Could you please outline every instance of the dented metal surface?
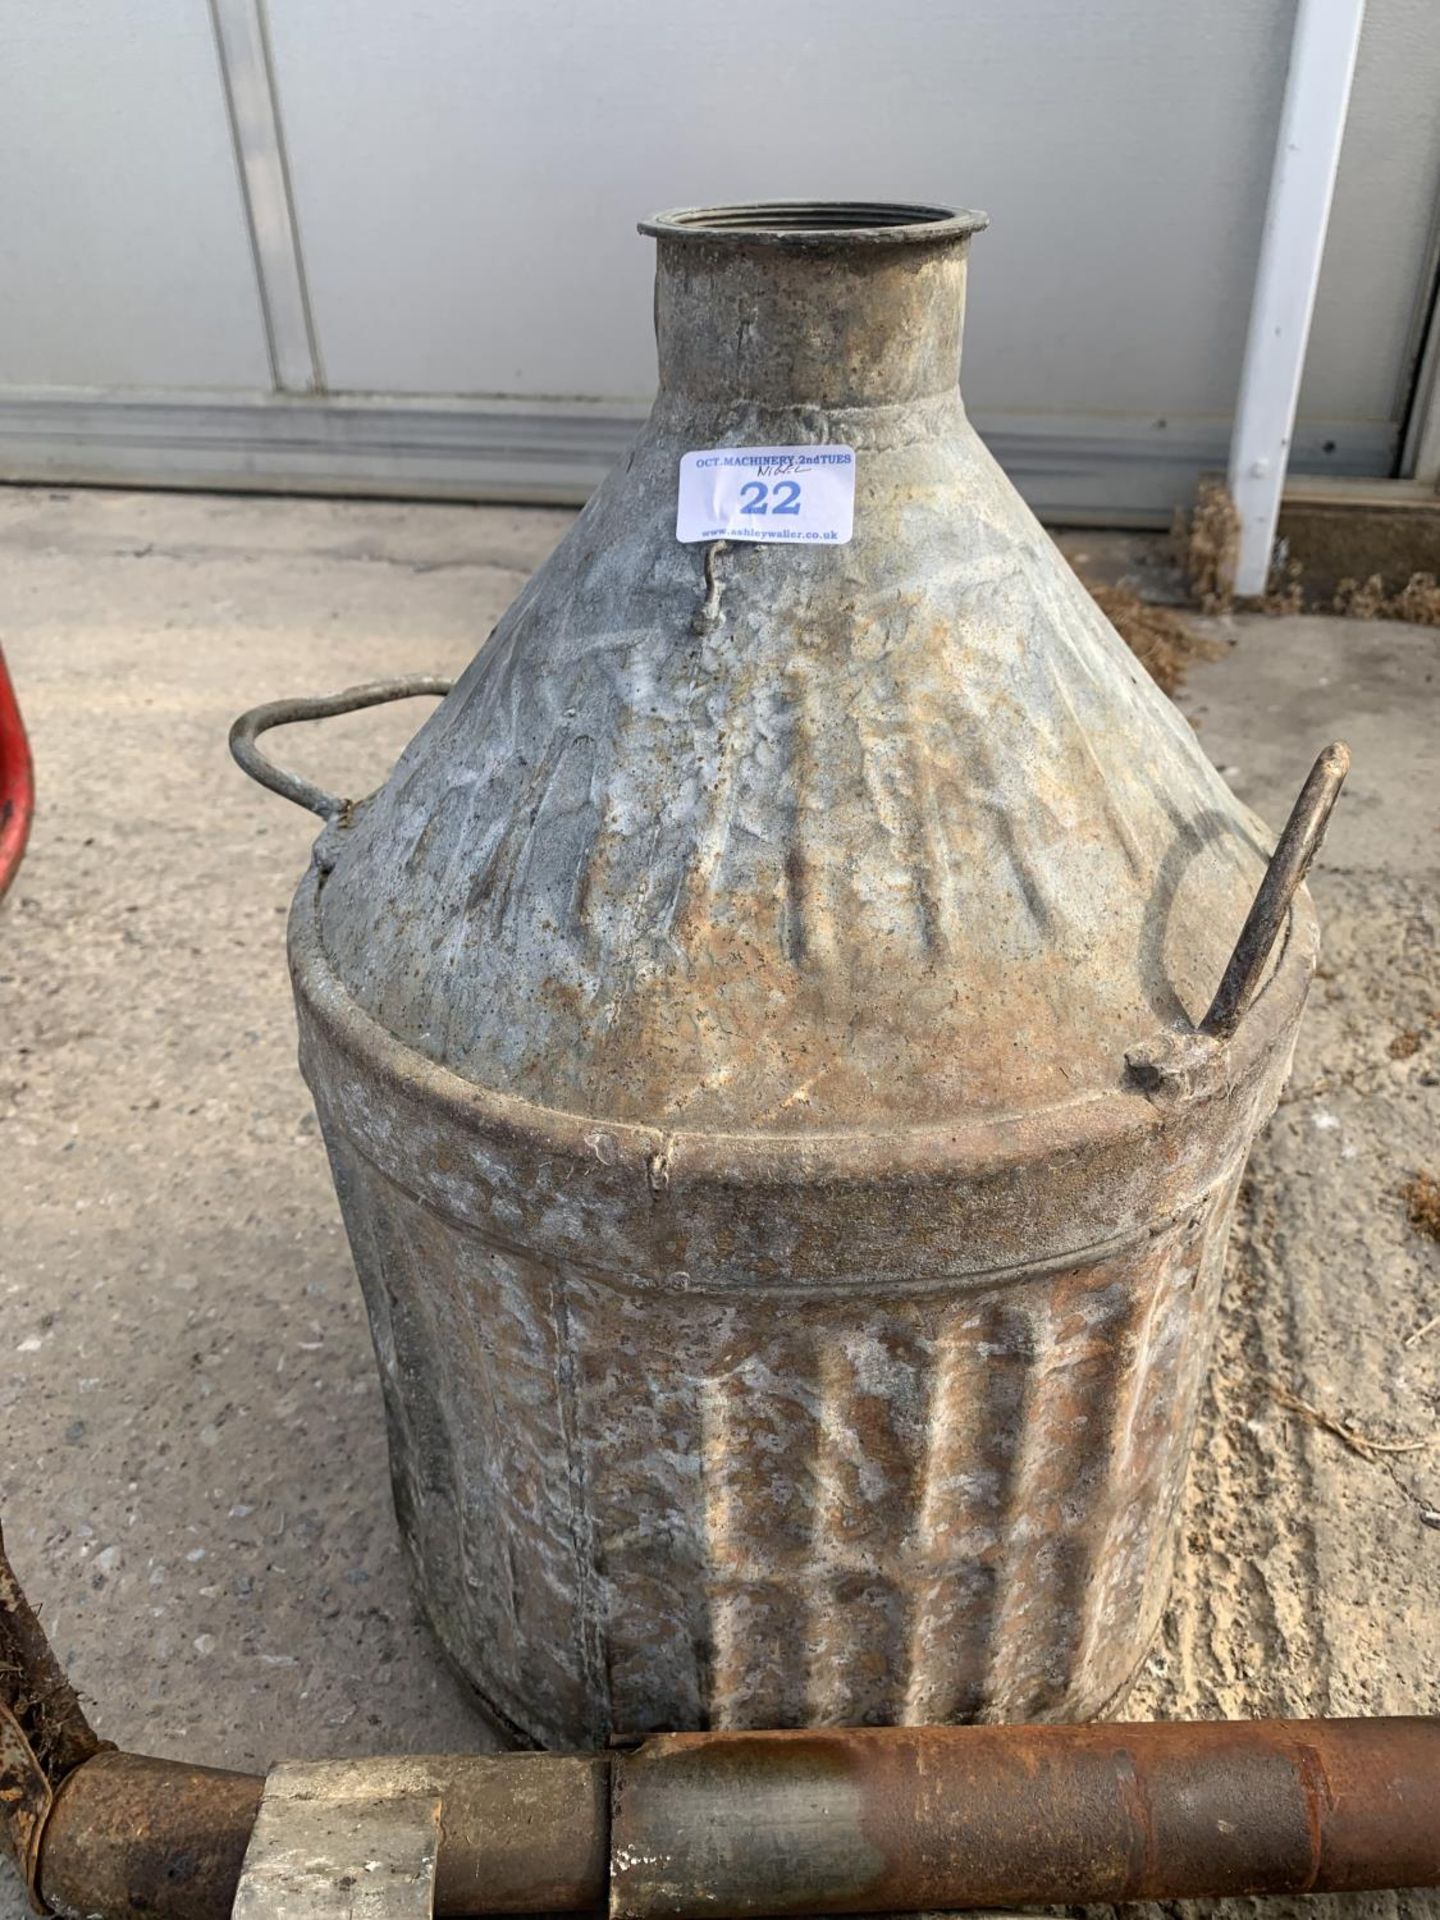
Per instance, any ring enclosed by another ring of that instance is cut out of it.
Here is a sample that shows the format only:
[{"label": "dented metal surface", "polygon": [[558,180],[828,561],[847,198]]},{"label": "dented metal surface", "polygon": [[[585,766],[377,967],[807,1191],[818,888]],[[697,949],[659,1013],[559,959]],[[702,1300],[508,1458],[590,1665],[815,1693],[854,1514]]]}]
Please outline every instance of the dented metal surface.
[{"label": "dented metal surface", "polygon": [[[454,1660],[519,1736],[558,1745],[659,1728],[1089,1716],[1122,1691],[1158,1621],[1234,1194],[1247,1151],[1285,1076],[1317,938],[1303,891],[1248,1014],[1223,1040],[1197,1032],[1265,869],[1266,838],[1083,591],[971,431],[956,388],[966,249],[978,216],[815,210],[657,220],[661,390],[649,425],[376,794],[329,824],[290,924],[302,1049],[371,1317],[386,1396],[397,1507],[425,1601]],[[855,537],[847,547],[679,546],[673,536],[678,460],[693,448],[830,441],[857,449]]]}]

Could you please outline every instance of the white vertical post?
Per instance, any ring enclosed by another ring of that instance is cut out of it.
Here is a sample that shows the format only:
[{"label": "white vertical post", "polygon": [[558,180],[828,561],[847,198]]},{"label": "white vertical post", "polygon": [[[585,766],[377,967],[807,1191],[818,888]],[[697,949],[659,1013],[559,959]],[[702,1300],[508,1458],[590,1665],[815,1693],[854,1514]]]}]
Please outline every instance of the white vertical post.
[{"label": "white vertical post", "polygon": [[1242,597],[1256,596],[1265,588],[1291,444],[1299,390],[1366,0],[1299,0],[1230,450],[1228,484],[1240,516],[1240,543],[1235,589]]}]

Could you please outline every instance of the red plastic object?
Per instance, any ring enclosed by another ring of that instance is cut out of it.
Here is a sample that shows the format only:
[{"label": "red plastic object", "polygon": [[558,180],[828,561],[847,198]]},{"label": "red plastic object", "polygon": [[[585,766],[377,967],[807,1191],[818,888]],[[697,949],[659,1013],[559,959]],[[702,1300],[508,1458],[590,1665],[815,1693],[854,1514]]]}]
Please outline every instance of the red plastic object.
[{"label": "red plastic object", "polygon": [[0,898],[4,895],[19,866],[28,840],[34,805],[34,783],[32,755],[12,682],[0,649]]}]

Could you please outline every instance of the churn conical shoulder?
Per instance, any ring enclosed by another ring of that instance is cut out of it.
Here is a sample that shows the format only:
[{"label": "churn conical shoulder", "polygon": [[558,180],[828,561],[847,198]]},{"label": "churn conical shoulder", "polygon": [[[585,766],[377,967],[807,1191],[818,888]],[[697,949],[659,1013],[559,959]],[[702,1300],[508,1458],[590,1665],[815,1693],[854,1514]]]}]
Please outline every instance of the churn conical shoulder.
[{"label": "churn conical shoulder", "polygon": [[[1203,1014],[1264,868],[1265,837],[1075,577],[967,423],[955,381],[965,254],[953,237],[898,247],[766,244],[752,232],[667,235],[660,224],[661,397],[634,451],[594,497],[380,789],[336,838],[319,910],[328,962],[363,1009],[406,1045],[478,1085],[567,1113],[713,1132],[887,1130],[1084,1099],[1122,1085],[1126,1050]],[[678,462],[696,448],[832,442],[856,449],[854,537],[843,547],[732,545],[710,552],[675,539]]]}]

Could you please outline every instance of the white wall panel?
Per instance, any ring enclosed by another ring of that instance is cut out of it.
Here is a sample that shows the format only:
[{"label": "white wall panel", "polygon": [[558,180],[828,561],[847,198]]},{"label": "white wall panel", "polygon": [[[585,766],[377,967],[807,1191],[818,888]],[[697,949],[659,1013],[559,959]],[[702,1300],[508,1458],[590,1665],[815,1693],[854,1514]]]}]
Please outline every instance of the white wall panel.
[{"label": "white wall panel", "polygon": [[0,0],[0,386],[269,387],[270,369],[232,143],[205,0]]},{"label": "white wall panel", "polygon": [[987,208],[995,225],[975,246],[967,389],[977,408],[1047,412],[1227,413],[1233,402],[1294,0],[1107,0],[1104,5],[1065,0],[831,0],[736,10],[701,0],[272,0],[269,18],[303,249],[326,377],[340,389],[627,397],[650,388],[649,245],[634,236],[633,219],[654,207],[702,200],[835,194],[950,199]]},{"label": "white wall panel", "polygon": [[[965,384],[974,411],[1025,490],[1050,513],[1163,517],[1222,456],[1238,375],[1295,0],[806,0],[741,10],[694,0],[254,0],[254,80],[274,69],[283,142],[250,163],[292,194],[300,252],[282,261],[315,328],[326,395],[271,397],[272,372],[208,0],[0,0],[0,477],[129,478],[554,498],[582,495],[651,386],[651,244],[634,234],[634,218],[663,204],[780,196],[931,197],[987,207],[995,224],[976,244]],[[1432,263],[1440,157],[1440,0],[1370,0],[1296,439],[1296,465],[1353,474],[1385,471],[1395,450]]]}]

